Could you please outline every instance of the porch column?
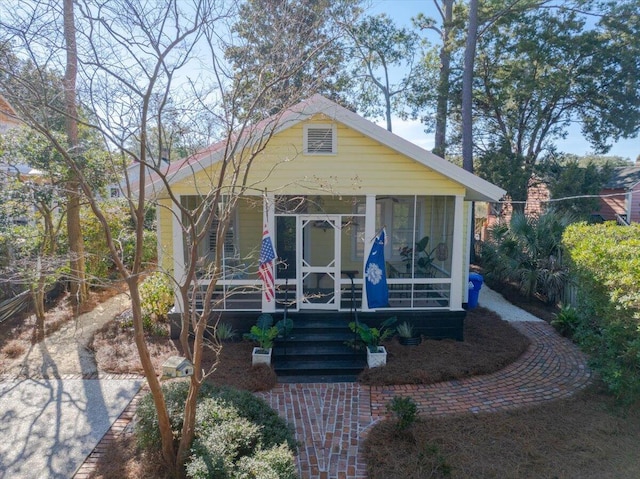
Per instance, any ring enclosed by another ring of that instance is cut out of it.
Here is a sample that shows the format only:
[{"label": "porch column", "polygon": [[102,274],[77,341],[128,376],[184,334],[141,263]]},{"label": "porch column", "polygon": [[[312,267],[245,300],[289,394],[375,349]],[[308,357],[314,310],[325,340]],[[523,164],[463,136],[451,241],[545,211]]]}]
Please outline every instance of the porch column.
[{"label": "porch column", "polygon": [[[364,245],[363,251],[364,253],[362,268],[362,277],[364,278],[366,264],[369,253],[373,244],[373,240],[376,234],[376,195],[366,195],[365,212]],[[365,284],[363,280],[362,293],[362,300],[361,311],[369,311]]]},{"label": "porch column", "polygon": [[[275,237],[275,215],[274,217],[275,209],[275,197],[273,193],[268,193],[263,198],[263,225],[265,225],[269,232],[273,241]],[[267,300],[263,285],[261,285],[262,297],[262,312],[276,312],[276,303],[275,299],[269,302]],[[275,264],[273,264],[274,283],[275,281],[275,277],[276,269]]]},{"label": "porch column", "polygon": [[[175,279],[178,284],[183,282],[185,277],[184,258],[184,236],[182,232],[181,219],[181,212],[177,204],[173,202],[172,209],[172,225],[173,249],[172,253],[173,259],[173,274]],[[175,303],[174,308],[176,313],[181,313],[185,311],[185,308],[182,299],[182,297],[177,288],[177,286],[174,286],[175,291],[174,295],[175,299]],[[177,201],[181,202],[181,197],[177,197]]]},{"label": "porch column", "polygon": [[[475,226],[473,222],[473,210],[475,206],[475,202],[467,202],[465,219],[467,228],[462,231],[467,231],[466,240],[469,246],[465,248],[464,263],[462,268],[463,284],[468,286],[462,286],[462,303],[468,303],[469,290],[468,285],[469,283],[469,275],[472,243],[470,237],[475,234]],[[465,237],[463,235],[463,242],[465,241]]]},{"label": "porch column", "polygon": [[452,249],[451,280],[450,305],[451,310],[462,310],[462,295],[463,287],[466,287],[463,269],[464,258],[462,253],[464,244],[464,227],[465,223],[464,212],[464,197],[456,194],[454,206],[454,223]]}]

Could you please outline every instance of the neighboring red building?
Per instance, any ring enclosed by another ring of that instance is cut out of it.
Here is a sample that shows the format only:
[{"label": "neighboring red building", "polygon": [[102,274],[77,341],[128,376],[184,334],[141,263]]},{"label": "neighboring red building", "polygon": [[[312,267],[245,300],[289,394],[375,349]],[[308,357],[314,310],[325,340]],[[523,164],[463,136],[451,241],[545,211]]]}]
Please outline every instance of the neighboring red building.
[{"label": "neighboring red building", "polygon": [[640,222],[640,165],[637,161],[635,166],[615,168],[614,167],[612,177],[601,192],[600,204],[600,208],[596,215],[601,216],[604,221],[615,221],[622,223]]},{"label": "neighboring red building", "polygon": [[[600,202],[598,210],[593,212],[592,216],[595,220],[608,221],[616,221],[621,224],[640,223],[640,162],[636,162],[635,166],[613,168],[611,177],[600,193]],[[543,213],[550,198],[549,190],[546,184],[538,178],[533,178],[530,183],[527,200],[524,210],[527,216],[538,216]],[[507,196],[503,203],[490,205],[484,218],[476,223],[476,231],[481,239],[486,238],[487,229],[499,222],[511,221],[512,207]]]},{"label": "neighboring red building", "polygon": [[15,110],[11,106],[1,94],[0,96],[0,134],[6,131],[11,128],[19,126],[21,124],[17,117]]},{"label": "neighboring red building", "polygon": [[[486,237],[489,229],[498,223],[509,222],[513,211],[513,207],[509,196],[505,196],[502,203],[495,203],[489,204],[487,209],[478,214],[478,209],[476,209],[476,230],[477,238],[484,240]],[[550,198],[550,193],[547,185],[539,177],[533,177],[529,182],[527,198],[524,208],[524,211],[527,216],[538,216],[543,213]]]}]

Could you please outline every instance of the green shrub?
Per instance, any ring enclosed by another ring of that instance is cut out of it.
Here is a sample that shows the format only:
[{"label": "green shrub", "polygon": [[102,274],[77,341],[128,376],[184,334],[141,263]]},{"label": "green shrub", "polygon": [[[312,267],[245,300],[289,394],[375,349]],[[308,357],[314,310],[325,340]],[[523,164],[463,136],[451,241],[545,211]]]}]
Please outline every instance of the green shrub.
[{"label": "green shrub", "polygon": [[[98,283],[115,275],[114,264],[107,246],[104,228],[89,208],[82,208],[81,213],[81,224],[85,249],[88,253],[86,259],[87,276],[94,282]],[[135,247],[135,228],[129,212],[125,203],[117,201],[106,201],[101,206],[113,238],[116,249],[124,263],[130,267],[133,263]],[[156,232],[151,228],[155,225],[145,222],[146,229],[143,234],[143,241],[142,260],[143,264],[150,264],[155,261],[157,254],[157,239]]]},{"label": "green shrub", "polygon": [[174,296],[169,278],[166,274],[159,272],[154,272],[146,278],[140,286],[141,306],[145,327],[152,327],[155,323],[167,320],[169,312],[174,302]]},{"label": "green shrub", "polygon": [[[143,230],[142,264],[146,267],[155,263],[157,258],[157,236],[155,231],[151,230]],[[129,230],[122,233],[119,239],[118,243],[121,249],[122,257],[126,265],[131,266],[134,260],[135,246],[135,233],[133,230]]]},{"label": "green shrub", "polygon": [[295,479],[297,475],[295,460],[291,451],[285,444],[264,450],[259,450],[251,457],[248,456],[241,458],[238,464],[237,479]]},{"label": "green shrub", "polygon": [[215,329],[215,335],[218,340],[223,341],[227,341],[233,339],[236,335],[236,333],[232,326],[227,323],[218,323]]},{"label": "green shrub", "polygon": [[[191,455],[186,465],[187,477],[194,478],[224,477],[269,478],[296,478],[292,451],[297,446],[292,431],[287,425],[267,403],[249,392],[204,384],[201,389],[196,410],[196,427],[195,438],[191,448]],[[161,446],[157,416],[151,395],[147,394],[140,402],[138,409],[139,420],[136,426],[137,441],[140,447],[158,451]],[[174,437],[179,441],[182,425],[182,415],[189,386],[189,381],[175,381],[163,386],[164,393]]]},{"label": "green shrub", "polygon": [[640,225],[620,226],[610,223],[591,225],[582,223],[573,225],[566,230],[563,239],[571,260],[572,270],[578,285],[577,308],[580,319],[573,337],[590,356],[592,365],[599,373],[610,389],[619,399],[629,402],[640,398],[640,254]]},{"label": "green shrub", "polygon": [[580,322],[580,317],[576,309],[569,305],[562,305],[559,313],[554,314],[554,318],[551,322],[551,325],[562,335],[571,338],[573,337]]},{"label": "green shrub", "polygon": [[196,416],[196,437],[191,449],[192,454],[187,465],[187,476],[196,479],[204,479],[212,477],[234,477],[233,471],[236,463],[240,458],[253,454],[260,441],[260,426],[240,416],[234,407],[217,398],[205,398],[198,404]]},{"label": "green shrub", "polygon": [[[136,412],[139,420],[136,426],[136,437],[138,444],[141,448],[157,451],[161,450],[161,439],[159,431],[159,426],[157,414],[151,393],[143,397],[138,406]],[[176,434],[178,439],[182,428],[183,420],[182,415],[189,387],[188,381],[176,381],[163,386],[163,391],[172,429]]]},{"label": "green shrub", "polygon": [[405,430],[413,424],[417,417],[417,405],[413,399],[409,397],[394,396],[392,400],[386,405],[387,411],[394,414],[397,420],[397,429],[401,431]]},{"label": "green shrub", "polygon": [[262,425],[262,446],[268,448],[282,443],[286,443],[294,450],[297,446],[293,432],[288,426],[268,404],[248,391],[222,387],[217,388],[211,387],[209,394],[213,394],[234,405],[237,409],[240,416],[244,417],[255,423]]}]

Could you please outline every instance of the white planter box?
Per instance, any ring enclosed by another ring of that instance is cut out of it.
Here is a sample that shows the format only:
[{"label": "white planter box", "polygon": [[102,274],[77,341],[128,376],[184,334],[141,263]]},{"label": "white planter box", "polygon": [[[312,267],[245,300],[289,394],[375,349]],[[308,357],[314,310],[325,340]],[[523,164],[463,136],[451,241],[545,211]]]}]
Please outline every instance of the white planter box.
[{"label": "white planter box", "polygon": [[367,346],[367,361],[369,368],[372,368],[386,365],[387,354],[386,349],[382,346],[378,346],[378,352],[374,353],[371,352]]},{"label": "white planter box", "polygon": [[264,364],[271,365],[271,359],[272,349],[265,350],[258,347],[254,347],[252,354],[252,365],[260,364]]}]

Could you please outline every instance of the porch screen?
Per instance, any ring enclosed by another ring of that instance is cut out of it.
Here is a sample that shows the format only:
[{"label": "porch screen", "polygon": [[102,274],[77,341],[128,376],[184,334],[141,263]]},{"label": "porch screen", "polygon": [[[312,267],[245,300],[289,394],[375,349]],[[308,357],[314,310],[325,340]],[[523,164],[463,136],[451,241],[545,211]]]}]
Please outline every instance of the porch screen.
[{"label": "porch screen", "polygon": [[[207,264],[214,260],[218,239],[217,232],[219,225],[219,220],[214,218],[204,239],[197,246],[199,262],[198,268],[205,269]],[[223,261],[227,262],[238,259],[238,251],[236,233],[236,214],[231,214],[227,230],[224,236],[223,257]],[[202,203],[202,198],[197,196],[181,196],[181,204],[189,213],[183,212],[182,217],[183,224],[188,224],[188,215],[193,214]],[[184,245],[184,256],[185,262],[188,258],[189,239],[185,238]],[[197,233],[200,234],[204,226],[204,217],[200,224],[196,225]]]},{"label": "porch screen", "polygon": [[385,252],[390,277],[401,278],[450,278],[451,262],[450,252],[452,247],[454,203],[453,197],[437,196],[395,196],[393,197],[382,197],[377,200],[379,209],[376,228],[386,225],[388,236]]}]

